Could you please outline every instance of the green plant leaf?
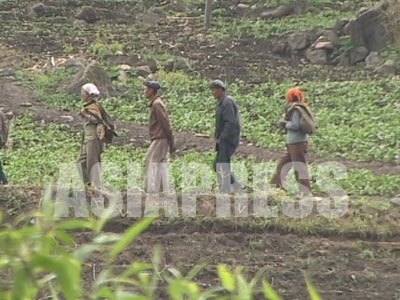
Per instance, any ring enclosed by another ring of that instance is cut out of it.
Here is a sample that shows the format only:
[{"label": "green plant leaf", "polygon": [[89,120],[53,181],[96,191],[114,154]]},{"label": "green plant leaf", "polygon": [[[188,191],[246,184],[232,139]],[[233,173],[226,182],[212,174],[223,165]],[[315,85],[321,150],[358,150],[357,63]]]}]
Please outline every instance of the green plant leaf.
[{"label": "green plant leaf", "polygon": [[43,255],[39,253],[37,253],[32,256],[32,264],[35,268],[51,272],[57,276],[57,280],[60,285],[62,292],[66,299],[70,300],[74,300],[80,298],[81,294],[81,265],[79,261],[74,257],[69,256],[65,255],[59,257],[55,257]]},{"label": "green plant leaf", "polygon": [[64,231],[60,231],[60,230],[55,233],[55,237],[70,246],[74,246],[76,245],[75,241],[72,236],[68,233]]},{"label": "green plant leaf", "polygon": [[120,240],[121,238],[121,236],[116,234],[103,234],[98,236],[92,241],[97,244],[101,244],[114,243]]},{"label": "green plant leaf", "polygon": [[18,266],[16,271],[15,274],[14,281],[14,285],[12,293],[12,300],[28,300],[36,298],[37,290],[34,286],[33,283],[33,279],[27,269],[22,267],[23,266]]},{"label": "green plant leaf", "polygon": [[265,297],[269,300],[283,300],[279,295],[267,281],[264,281],[263,284],[263,292]]},{"label": "green plant leaf", "polygon": [[245,300],[251,300],[253,296],[252,290],[249,284],[245,279],[241,273],[241,268],[240,270],[239,268],[235,270],[236,279],[237,283],[238,297],[238,299]]},{"label": "green plant leaf", "polygon": [[87,229],[93,229],[93,221],[83,220],[66,220],[68,221],[64,221],[57,223],[56,228],[62,230],[68,230]]},{"label": "green plant leaf", "polygon": [[104,298],[110,300],[114,300],[117,298],[111,289],[112,288],[104,287],[100,289],[100,290],[95,293],[96,297],[96,299],[99,298]]},{"label": "green plant leaf", "polygon": [[153,265],[152,264],[144,263],[134,262],[129,268],[125,270],[122,276],[125,277],[135,276],[142,272],[149,271],[153,269]]},{"label": "green plant leaf", "polygon": [[99,245],[91,244],[86,244],[88,245],[84,245],[77,249],[74,253],[75,256],[82,261],[84,261],[89,258],[92,253],[100,250],[100,246]]},{"label": "green plant leaf", "polygon": [[175,280],[171,282],[169,288],[169,292],[171,299],[176,300],[183,300],[188,299],[195,300],[199,299],[200,293],[200,289],[198,285],[195,283],[181,278]]},{"label": "green plant leaf", "polygon": [[147,297],[139,295],[134,294],[130,292],[124,291],[118,291],[116,294],[115,299],[118,300],[152,300]]},{"label": "green plant leaf", "polygon": [[236,281],[234,276],[230,271],[226,265],[219,265],[218,268],[218,274],[221,281],[222,285],[227,291],[231,292],[235,291],[236,287]]},{"label": "green plant leaf", "polygon": [[188,280],[192,280],[205,268],[206,264],[200,264],[195,266],[194,266],[185,277]]},{"label": "green plant leaf", "polygon": [[306,277],[307,290],[308,290],[310,297],[311,300],[322,300],[322,298],[314,285],[309,278]]},{"label": "green plant leaf", "polygon": [[156,218],[145,218],[137,224],[134,225],[126,231],[122,237],[114,246],[111,251],[109,256],[110,260],[114,260],[128,245],[132,242],[145,230],[151,225]]},{"label": "green plant leaf", "polygon": [[175,268],[168,268],[168,271],[176,278],[182,278],[182,275],[180,271]]}]

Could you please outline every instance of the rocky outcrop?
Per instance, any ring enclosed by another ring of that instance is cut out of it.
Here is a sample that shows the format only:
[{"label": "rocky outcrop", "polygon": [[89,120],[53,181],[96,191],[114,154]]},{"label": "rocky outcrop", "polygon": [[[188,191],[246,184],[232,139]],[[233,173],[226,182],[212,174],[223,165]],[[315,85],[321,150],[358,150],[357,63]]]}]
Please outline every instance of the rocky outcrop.
[{"label": "rocky outcrop", "polygon": [[96,84],[102,94],[109,95],[114,91],[114,88],[111,81],[104,68],[96,61],[91,61],[87,66],[77,73],[68,87],[68,92],[76,94],[80,94],[81,87],[85,84],[90,82]]},{"label": "rocky outcrop", "polygon": [[344,33],[351,36],[354,44],[359,47],[364,47],[370,51],[379,51],[386,47],[392,40],[390,32],[388,29],[388,23],[385,16],[382,6],[381,5],[370,9],[360,11],[356,19],[347,23],[344,29]]},{"label": "rocky outcrop", "polygon": [[89,6],[83,6],[80,10],[75,16],[76,19],[85,21],[87,23],[94,23],[100,19],[100,18],[97,13],[97,12],[93,7]]}]

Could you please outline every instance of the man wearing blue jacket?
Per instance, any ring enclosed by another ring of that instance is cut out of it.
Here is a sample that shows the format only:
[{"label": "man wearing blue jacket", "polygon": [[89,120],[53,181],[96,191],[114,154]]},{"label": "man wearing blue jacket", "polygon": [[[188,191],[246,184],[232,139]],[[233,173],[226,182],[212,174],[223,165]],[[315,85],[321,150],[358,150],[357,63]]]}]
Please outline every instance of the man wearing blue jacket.
[{"label": "man wearing blue jacket", "polygon": [[217,154],[215,164],[215,169],[218,175],[220,192],[225,193],[229,193],[234,192],[241,188],[240,183],[235,178],[231,172],[231,158],[235,152],[239,144],[241,127],[240,122],[240,115],[237,106],[232,97],[227,94],[226,87],[222,81],[218,80],[213,80],[210,85],[214,97],[218,102],[216,108],[216,125],[215,132],[216,148]]}]

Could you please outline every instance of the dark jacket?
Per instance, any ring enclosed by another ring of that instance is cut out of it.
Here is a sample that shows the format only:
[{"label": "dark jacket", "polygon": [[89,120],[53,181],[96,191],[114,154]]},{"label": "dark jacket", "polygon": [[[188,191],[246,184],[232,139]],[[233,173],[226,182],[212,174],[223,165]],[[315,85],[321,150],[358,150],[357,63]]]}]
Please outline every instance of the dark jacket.
[{"label": "dark jacket", "polygon": [[8,135],[8,127],[6,121],[5,115],[0,111],[0,149],[4,147],[6,143]]},{"label": "dark jacket", "polygon": [[224,142],[230,143],[234,145],[238,145],[240,138],[240,117],[237,105],[234,101],[231,96],[225,96],[225,98],[217,104],[216,111],[216,122],[215,137],[219,143]]}]

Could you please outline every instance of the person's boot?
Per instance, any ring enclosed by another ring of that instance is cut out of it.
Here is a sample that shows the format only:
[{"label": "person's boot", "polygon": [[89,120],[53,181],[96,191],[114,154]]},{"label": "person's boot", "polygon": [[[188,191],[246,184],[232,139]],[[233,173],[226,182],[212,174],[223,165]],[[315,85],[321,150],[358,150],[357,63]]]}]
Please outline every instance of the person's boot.
[{"label": "person's boot", "polygon": [[299,190],[300,194],[304,196],[305,197],[312,197],[311,185],[311,181],[308,179],[300,179],[299,182],[300,183]]},{"label": "person's boot", "polygon": [[0,176],[0,185],[8,185],[8,181],[6,177],[4,176]]}]

